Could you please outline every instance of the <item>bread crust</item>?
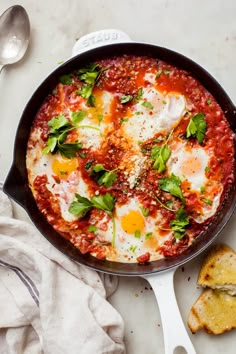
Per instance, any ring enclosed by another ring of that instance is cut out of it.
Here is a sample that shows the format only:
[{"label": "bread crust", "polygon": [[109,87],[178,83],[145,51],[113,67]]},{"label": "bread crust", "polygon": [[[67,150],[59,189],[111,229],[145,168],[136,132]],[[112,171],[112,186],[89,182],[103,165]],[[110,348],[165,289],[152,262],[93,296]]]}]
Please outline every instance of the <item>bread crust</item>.
[{"label": "bread crust", "polygon": [[224,244],[215,245],[207,255],[202,264],[199,274],[198,278],[197,283],[203,287],[209,287],[213,289],[219,289],[225,291],[231,295],[236,295],[236,253],[233,249],[228,246]]},{"label": "bread crust", "polygon": [[231,296],[224,292],[210,289],[205,289],[194,304],[191,309],[188,318],[187,323],[190,329],[193,334],[197,332],[198,330],[203,329],[209,334],[218,335],[226,332],[236,328],[236,296]]}]

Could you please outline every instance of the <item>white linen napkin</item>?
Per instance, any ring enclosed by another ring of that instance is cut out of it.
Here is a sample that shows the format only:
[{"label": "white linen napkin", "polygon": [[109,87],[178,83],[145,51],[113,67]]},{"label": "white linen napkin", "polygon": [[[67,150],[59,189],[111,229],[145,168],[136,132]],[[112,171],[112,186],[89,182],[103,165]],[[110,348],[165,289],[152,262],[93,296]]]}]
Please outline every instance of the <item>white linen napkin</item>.
[{"label": "white linen napkin", "polygon": [[124,333],[124,327],[122,318],[106,299],[106,295],[113,291],[117,284],[117,278],[106,275],[101,276],[96,272],[74,262],[55,249],[39,232],[33,225],[13,218],[11,204],[6,195],[0,191],[0,354],[124,354],[125,350],[123,339]]}]

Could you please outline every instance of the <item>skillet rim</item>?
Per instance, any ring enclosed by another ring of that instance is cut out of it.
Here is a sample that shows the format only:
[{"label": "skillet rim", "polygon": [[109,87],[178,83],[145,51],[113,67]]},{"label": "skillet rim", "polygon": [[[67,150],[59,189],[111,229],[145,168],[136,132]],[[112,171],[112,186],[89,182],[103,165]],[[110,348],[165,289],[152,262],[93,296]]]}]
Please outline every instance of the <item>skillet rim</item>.
[{"label": "skillet rim", "polygon": [[[25,160],[26,148],[31,124],[39,108],[48,94],[53,88],[61,75],[69,73],[86,65],[89,61],[100,60],[109,56],[118,56],[126,54],[150,56],[168,62],[173,65],[188,72],[200,82],[214,97],[224,112],[233,132],[236,133],[236,109],[228,95],[214,77],[202,67],[191,59],[173,50],[147,43],[129,42],[121,43],[111,44],[91,49],[68,60],[48,75],[37,88],[26,105],[19,122],[15,138],[13,162],[3,187],[4,192],[24,208],[34,224],[46,239],[61,252],[75,261],[87,266],[95,270],[118,275],[128,275],[132,276],[152,274],[171,269],[179,266],[194,258],[205,250],[215,239],[227,223],[232,215],[236,205],[236,190],[235,183],[233,183],[219,210],[213,218],[204,235],[199,236],[193,244],[184,252],[177,256],[151,262],[147,264],[127,263],[123,263],[99,260],[89,255],[82,255],[79,250],[57,233],[47,221],[43,214],[39,211],[28,184],[27,174]],[[236,170],[235,166],[234,177],[235,181]],[[236,143],[234,138],[235,151],[236,149]],[[47,92],[46,96],[43,92]],[[236,162],[236,155],[234,159]]]}]

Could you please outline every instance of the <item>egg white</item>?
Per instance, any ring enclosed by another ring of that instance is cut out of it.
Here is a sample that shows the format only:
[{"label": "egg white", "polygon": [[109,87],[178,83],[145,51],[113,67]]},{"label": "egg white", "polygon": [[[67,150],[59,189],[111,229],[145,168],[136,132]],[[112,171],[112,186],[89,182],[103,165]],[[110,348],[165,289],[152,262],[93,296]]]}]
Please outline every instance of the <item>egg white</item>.
[{"label": "egg white", "polygon": [[209,157],[206,151],[202,147],[190,148],[192,149],[187,148],[185,144],[181,144],[172,152],[167,164],[167,168],[170,174],[174,173],[173,174],[177,176],[182,180],[187,180],[191,185],[191,190],[200,190],[200,188],[204,186],[207,180],[205,173],[205,170],[208,165],[209,161]]},{"label": "egg white", "polygon": [[[168,134],[180,121],[185,111],[186,103],[183,95],[173,92],[164,95],[156,89],[152,87],[153,88],[145,87],[143,91],[142,99],[133,106],[131,114],[127,122],[122,123],[122,128],[126,136],[133,141],[134,145],[138,142],[144,142],[149,139],[150,139],[158,133]],[[148,102],[152,105],[153,109],[143,106],[143,102]]]}]

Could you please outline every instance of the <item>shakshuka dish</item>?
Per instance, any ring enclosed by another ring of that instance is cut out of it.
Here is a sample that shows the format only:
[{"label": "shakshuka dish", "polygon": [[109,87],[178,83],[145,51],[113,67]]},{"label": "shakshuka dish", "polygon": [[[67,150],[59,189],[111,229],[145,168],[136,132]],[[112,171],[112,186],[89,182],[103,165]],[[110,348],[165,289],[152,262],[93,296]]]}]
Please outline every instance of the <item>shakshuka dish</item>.
[{"label": "shakshuka dish", "polygon": [[93,62],[73,72],[60,77],[56,86],[47,96],[34,119],[28,142],[26,160],[29,184],[38,207],[45,216],[48,222],[58,233],[58,237],[65,237],[83,254],[88,253],[97,258],[116,262],[143,263],[177,255],[186,250],[204,231],[210,223],[222,204],[234,180],[234,155],[233,134],[222,110],[212,95],[189,73],[160,60],[143,56],[122,56]]}]

